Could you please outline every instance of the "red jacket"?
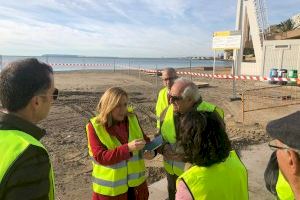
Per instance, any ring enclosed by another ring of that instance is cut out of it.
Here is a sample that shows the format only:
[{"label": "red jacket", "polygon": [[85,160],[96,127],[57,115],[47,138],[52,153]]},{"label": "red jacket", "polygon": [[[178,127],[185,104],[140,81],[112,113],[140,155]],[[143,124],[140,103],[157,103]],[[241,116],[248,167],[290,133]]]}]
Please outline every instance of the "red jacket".
[{"label": "red jacket", "polygon": [[[112,150],[108,150],[101,142],[96,134],[94,129],[91,123],[88,124],[88,136],[91,149],[94,158],[99,164],[104,165],[112,165],[121,162],[121,161],[130,159],[133,155],[129,152],[128,143],[129,132],[128,129],[128,120],[125,120],[114,125],[110,127],[105,127],[108,133],[115,136],[119,140],[122,145]],[[134,200],[148,200],[149,193],[146,181],[138,186],[133,188],[129,188],[128,192],[117,196],[111,197],[113,196],[107,196],[103,195],[93,192],[93,200]],[[144,134],[144,138],[147,143],[151,140]]]}]

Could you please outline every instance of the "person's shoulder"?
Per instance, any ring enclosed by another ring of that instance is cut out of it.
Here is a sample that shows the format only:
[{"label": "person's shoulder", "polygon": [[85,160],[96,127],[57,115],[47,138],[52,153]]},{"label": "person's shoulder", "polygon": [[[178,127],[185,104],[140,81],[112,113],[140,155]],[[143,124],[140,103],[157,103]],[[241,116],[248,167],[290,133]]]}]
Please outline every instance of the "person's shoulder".
[{"label": "person's shoulder", "polygon": [[168,90],[169,89],[165,86],[166,87],[164,87],[159,91],[167,92]]},{"label": "person's shoulder", "polygon": [[167,92],[167,87],[164,87],[159,90],[159,94],[163,94]]},{"label": "person's shoulder", "polygon": [[89,121],[86,125],[87,128],[93,128],[93,125],[91,121]]},{"label": "person's shoulder", "polygon": [[127,111],[127,112],[129,116],[134,116],[132,115],[136,116],[135,109],[132,105],[128,106]]},{"label": "person's shoulder", "polygon": [[188,187],[184,181],[183,179],[179,179],[177,186],[176,199],[179,199],[192,200],[193,198]]},{"label": "person's shoulder", "polygon": [[[48,154],[46,150],[42,147],[37,146],[33,145],[30,144],[22,153],[13,164],[14,165],[18,167],[20,166],[24,166],[33,165],[33,168],[39,166],[36,164],[41,164],[45,163],[46,165],[50,165],[49,155]],[[21,169],[25,171],[28,169]],[[29,169],[27,170],[31,171],[31,169]],[[20,170],[19,167],[18,170]],[[35,166],[36,165],[38,166]]]},{"label": "person's shoulder", "polygon": [[127,116],[129,117],[133,117],[138,118],[137,114],[133,111],[129,112],[128,112]]},{"label": "person's shoulder", "polygon": [[[0,197],[6,196],[8,197],[13,194],[18,194],[17,196],[21,197],[21,193],[22,194],[28,193],[29,190],[35,191],[37,188],[42,196],[48,195],[49,189],[49,175],[51,168],[50,160],[47,152],[44,148],[37,146],[33,145],[29,145],[7,170],[0,184]],[[32,192],[28,198],[32,199],[38,197],[36,193]],[[39,184],[43,182],[47,184]]]}]

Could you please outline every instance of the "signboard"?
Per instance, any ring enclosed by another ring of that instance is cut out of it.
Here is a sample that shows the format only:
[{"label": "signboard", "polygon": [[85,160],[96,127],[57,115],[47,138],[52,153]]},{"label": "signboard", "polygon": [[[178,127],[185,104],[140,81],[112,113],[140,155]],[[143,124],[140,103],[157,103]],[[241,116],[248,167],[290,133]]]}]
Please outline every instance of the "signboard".
[{"label": "signboard", "polygon": [[219,50],[236,49],[240,49],[241,41],[241,32],[239,31],[224,31],[222,32],[214,32],[213,37],[213,49],[215,50]]}]

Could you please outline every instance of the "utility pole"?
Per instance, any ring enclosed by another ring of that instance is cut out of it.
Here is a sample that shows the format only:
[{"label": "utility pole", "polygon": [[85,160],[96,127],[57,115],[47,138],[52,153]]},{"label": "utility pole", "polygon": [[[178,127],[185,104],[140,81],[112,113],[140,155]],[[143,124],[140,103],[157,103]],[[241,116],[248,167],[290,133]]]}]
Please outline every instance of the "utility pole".
[{"label": "utility pole", "polygon": [[[241,32],[242,39],[241,44],[243,43],[243,29],[242,31],[243,25],[243,11],[244,7],[243,2],[245,0],[237,0],[237,4],[236,19],[236,23],[235,30]],[[239,75],[239,73],[241,65],[241,61],[242,55],[241,56],[242,50],[242,49],[237,50],[235,49],[233,54],[235,73],[237,75]]]},{"label": "utility pole", "polygon": [[233,68],[232,72],[233,72],[232,93],[233,91],[232,96],[230,99],[231,101],[240,100],[242,99],[239,97],[237,97],[236,90],[236,84],[235,75],[239,75],[241,66],[242,55],[241,55],[243,51],[242,50],[243,44],[242,46],[243,40],[243,13],[244,8],[243,3],[244,0],[237,0],[237,4],[236,21],[236,25],[235,29],[236,31],[240,31],[241,37],[241,42],[240,49],[234,49],[233,56]]},{"label": "utility pole", "polygon": [[0,55],[0,59],[1,69],[2,71],[3,65],[3,57],[4,56]]}]

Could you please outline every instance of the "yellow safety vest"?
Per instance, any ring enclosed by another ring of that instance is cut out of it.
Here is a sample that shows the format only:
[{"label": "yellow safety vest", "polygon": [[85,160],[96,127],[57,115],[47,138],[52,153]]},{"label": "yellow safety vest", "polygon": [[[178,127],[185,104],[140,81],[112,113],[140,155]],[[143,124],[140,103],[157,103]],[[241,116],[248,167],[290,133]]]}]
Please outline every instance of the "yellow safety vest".
[{"label": "yellow safety vest", "polygon": [[[100,164],[93,159],[93,169],[92,175],[93,187],[93,191],[100,194],[110,196],[116,196],[127,192],[128,187],[135,187],[141,184],[146,180],[145,171],[145,166],[142,151],[135,151],[130,159],[122,161],[113,165],[106,166]],[[106,146],[108,150],[114,149],[122,145],[116,137],[109,134],[104,126],[96,122],[96,118],[93,118],[90,120],[101,143]],[[128,142],[138,139],[143,138],[143,134],[136,117],[133,113],[128,113],[129,129],[129,138]],[[89,154],[93,158],[93,155],[88,141]]]},{"label": "yellow safety vest", "polygon": [[[43,148],[47,152],[46,148],[43,146],[41,142],[36,139],[32,136],[24,132],[16,130],[0,130],[0,150],[1,154],[0,175],[0,182],[1,182],[6,173],[15,161],[28,147],[30,145],[38,146],[39,147]],[[49,158],[50,165],[49,180],[50,185],[48,197],[49,197],[49,200],[53,200],[55,199],[54,195],[55,193],[54,180],[54,176],[53,169]]]},{"label": "yellow safety vest", "polygon": [[279,169],[279,173],[276,185],[276,189],[277,195],[279,200],[294,200],[295,198],[292,190],[289,184],[286,180],[282,174],[282,173]]},{"label": "yellow safety vest", "polygon": [[223,120],[224,118],[224,111],[220,108],[208,102],[204,101],[202,101],[202,103],[197,107],[197,111],[203,111],[212,112],[216,111]]},{"label": "yellow safety vest", "polygon": [[168,93],[168,89],[167,87],[163,87],[165,88],[161,89],[158,95],[158,97],[156,105],[156,110],[157,124],[157,128],[159,128],[160,118],[160,116],[163,110],[165,110],[168,106],[169,105],[168,100],[168,96],[167,98]]},{"label": "yellow safety vest", "polygon": [[221,162],[208,167],[193,166],[182,174],[177,180],[177,185],[180,180],[184,180],[184,181],[192,195],[194,200],[248,200],[248,190],[247,171],[245,167],[240,160],[236,154],[235,151],[231,151],[229,155],[224,162]]},{"label": "yellow safety vest", "polygon": [[[174,120],[174,109],[172,103],[167,109],[165,117],[161,126],[161,133],[165,141],[166,141],[171,144],[172,147],[175,151],[176,147],[176,134]],[[184,162],[179,161],[169,160],[164,157],[164,166],[166,171],[170,174],[175,174],[179,176],[184,172],[185,164]],[[212,112],[216,110],[223,119],[224,115],[224,114],[223,110],[212,104],[204,101],[202,101],[202,103],[197,107],[197,111],[203,111]]]}]

